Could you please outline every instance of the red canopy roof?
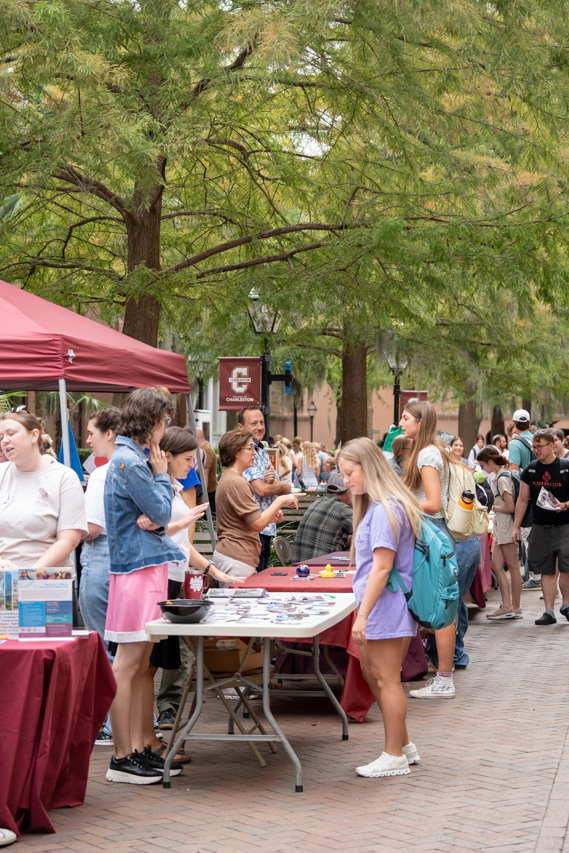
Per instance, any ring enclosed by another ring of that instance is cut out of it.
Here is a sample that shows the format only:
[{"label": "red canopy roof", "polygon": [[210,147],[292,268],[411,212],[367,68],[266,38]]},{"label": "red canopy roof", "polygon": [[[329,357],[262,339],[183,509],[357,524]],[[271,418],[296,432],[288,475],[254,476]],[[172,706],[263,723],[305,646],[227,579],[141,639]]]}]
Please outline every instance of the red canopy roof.
[{"label": "red canopy roof", "polygon": [[99,323],[84,317],[0,280],[0,390],[5,391],[32,390],[58,390],[58,379],[65,379],[69,390],[110,392],[155,385],[164,385],[173,393],[191,393],[184,356],[151,347]]}]

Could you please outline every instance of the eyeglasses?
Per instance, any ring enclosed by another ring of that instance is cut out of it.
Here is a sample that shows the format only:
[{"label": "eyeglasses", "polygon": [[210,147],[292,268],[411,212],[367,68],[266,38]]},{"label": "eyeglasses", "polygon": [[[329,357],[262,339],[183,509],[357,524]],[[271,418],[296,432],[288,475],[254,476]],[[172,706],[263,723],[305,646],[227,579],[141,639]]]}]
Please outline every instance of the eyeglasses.
[{"label": "eyeglasses", "polygon": [[540,450],[545,448],[546,447],[550,446],[551,443],[548,442],[543,444],[538,444],[532,443],[532,448],[535,450]]},{"label": "eyeglasses", "polygon": [[23,412],[30,413],[28,409],[25,405],[18,405],[20,406],[13,407],[10,409],[10,413],[18,413]]},{"label": "eyeglasses", "polygon": [[255,453],[257,452],[257,448],[255,444],[251,444],[253,445],[247,446],[244,448]]}]

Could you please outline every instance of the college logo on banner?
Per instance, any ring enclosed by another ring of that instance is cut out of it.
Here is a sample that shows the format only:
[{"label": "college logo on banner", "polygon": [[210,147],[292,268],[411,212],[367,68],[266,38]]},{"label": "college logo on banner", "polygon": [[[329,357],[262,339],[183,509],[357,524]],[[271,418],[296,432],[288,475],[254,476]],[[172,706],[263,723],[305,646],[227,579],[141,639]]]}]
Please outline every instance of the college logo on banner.
[{"label": "college logo on banner", "polygon": [[260,405],[261,377],[260,357],[229,357],[220,359],[219,411],[237,411],[246,406]]}]

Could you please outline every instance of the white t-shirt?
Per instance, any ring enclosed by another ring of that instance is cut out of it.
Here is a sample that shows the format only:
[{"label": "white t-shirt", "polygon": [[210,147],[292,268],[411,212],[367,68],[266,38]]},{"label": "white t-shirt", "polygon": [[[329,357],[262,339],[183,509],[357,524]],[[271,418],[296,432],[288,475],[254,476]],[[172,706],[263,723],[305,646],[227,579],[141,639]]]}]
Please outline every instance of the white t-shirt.
[{"label": "white t-shirt", "polygon": [[[56,540],[57,532],[68,529],[77,529],[88,533],[85,511],[83,491],[76,473],[71,469],[48,457],[51,463],[35,472],[22,472],[11,462],[0,465],[0,557],[13,561],[17,567],[30,568]],[[73,568],[72,555],[61,565]]]},{"label": "white t-shirt", "polygon": [[109,467],[109,463],[95,469],[89,477],[87,488],[85,494],[85,506],[87,522],[98,526],[102,528],[104,533],[106,533],[106,522],[104,504],[104,493],[106,477]]},{"label": "white t-shirt", "polygon": [[[438,473],[440,484],[442,509],[438,512],[431,515],[436,518],[444,518],[444,511],[448,507],[449,493],[450,469],[450,463],[444,464],[442,455],[439,449],[433,445],[432,444],[420,451],[417,458],[417,464],[420,471],[425,466],[435,468]],[[422,482],[420,488],[415,492],[415,496],[419,502],[426,501],[427,497]]]},{"label": "white t-shirt", "polygon": [[[172,562],[168,562],[168,579],[183,583],[190,553],[188,530],[189,529],[185,528],[172,535],[168,534],[170,537],[185,555],[187,561],[178,563]],[[171,516],[170,522],[178,522],[188,513],[189,509],[182,497],[183,486],[176,480],[174,480],[173,487],[173,496]]]}]

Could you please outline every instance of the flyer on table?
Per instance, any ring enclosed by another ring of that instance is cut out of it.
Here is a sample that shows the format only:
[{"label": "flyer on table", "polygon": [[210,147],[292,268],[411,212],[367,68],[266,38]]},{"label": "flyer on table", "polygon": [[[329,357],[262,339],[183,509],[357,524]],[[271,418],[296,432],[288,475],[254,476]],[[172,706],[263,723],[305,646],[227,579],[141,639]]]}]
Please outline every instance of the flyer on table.
[{"label": "flyer on table", "polygon": [[65,568],[44,570],[21,569],[18,573],[19,636],[41,637],[72,636],[72,605],[73,583],[69,570]]}]

